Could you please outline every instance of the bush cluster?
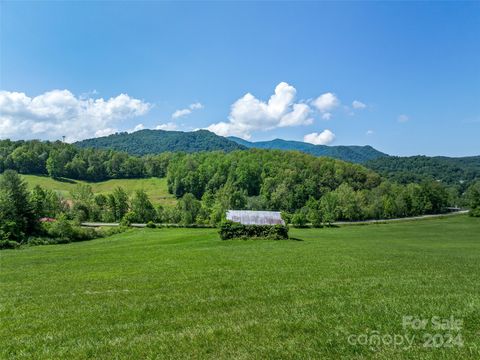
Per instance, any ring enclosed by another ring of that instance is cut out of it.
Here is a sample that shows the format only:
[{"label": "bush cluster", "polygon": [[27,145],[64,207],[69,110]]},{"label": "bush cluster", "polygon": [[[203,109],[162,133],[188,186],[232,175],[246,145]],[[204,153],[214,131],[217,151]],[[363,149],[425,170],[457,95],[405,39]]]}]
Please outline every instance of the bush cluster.
[{"label": "bush cluster", "polygon": [[220,226],[220,231],[219,231],[221,239],[225,240],[237,238],[244,239],[256,238],[273,239],[275,240],[288,239],[288,227],[283,225],[245,225],[238,223],[230,221],[224,221]]},{"label": "bush cluster", "polygon": [[41,229],[38,236],[32,236],[28,238],[27,245],[38,245],[61,244],[73,242],[85,241],[109,236],[126,231],[126,228],[121,226],[119,227],[98,229],[81,227],[73,224],[65,215],[61,215],[58,220],[52,223],[41,223]]}]

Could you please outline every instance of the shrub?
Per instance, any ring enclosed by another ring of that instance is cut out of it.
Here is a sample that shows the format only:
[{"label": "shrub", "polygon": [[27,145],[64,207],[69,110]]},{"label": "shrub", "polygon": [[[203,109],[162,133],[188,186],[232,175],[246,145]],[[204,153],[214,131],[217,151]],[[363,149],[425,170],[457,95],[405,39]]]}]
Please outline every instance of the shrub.
[{"label": "shrub", "polygon": [[156,226],[154,222],[153,221],[149,221],[146,225],[147,228],[156,228]]},{"label": "shrub", "polygon": [[118,226],[114,227],[104,227],[97,230],[97,235],[98,233],[99,237],[106,237],[121,233],[122,233],[128,230],[128,227],[124,226]]},{"label": "shrub", "polygon": [[0,250],[5,249],[14,249],[20,246],[20,245],[18,242],[10,240],[0,240]]},{"label": "shrub", "polygon": [[469,211],[469,215],[473,217],[480,217],[480,207],[476,208],[474,208]]},{"label": "shrub", "polygon": [[308,219],[307,218],[306,214],[302,211],[299,211],[295,213],[292,218],[292,223],[294,227],[301,228],[306,227]]},{"label": "shrub", "polygon": [[133,223],[137,222],[138,220],[138,216],[135,212],[131,211],[128,211],[123,217],[120,222],[120,225],[125,226],[129,226]]},{"label": "shrub", "polygon": [[[83,228],[78,226],[74,226],[67,218],[63,213],[56,222],[50,223],[43,223],[43,230],[45,234],[50,238],[55,239],[54,243],[64,243],[89,240],[99,237],[99,235],[95,229],[91,228]],[[31,243],[36,241],[32,239],[28,242]]]},{"label": "shrub", "polygon": [[278,240],[283,239],[288,239],[288,227],[283,225],[244,225],[230,221],[225,221],[221,224],[219,233],[222,240],[232,239],[237,238],[245,239],[252,238],[261,238]]}]

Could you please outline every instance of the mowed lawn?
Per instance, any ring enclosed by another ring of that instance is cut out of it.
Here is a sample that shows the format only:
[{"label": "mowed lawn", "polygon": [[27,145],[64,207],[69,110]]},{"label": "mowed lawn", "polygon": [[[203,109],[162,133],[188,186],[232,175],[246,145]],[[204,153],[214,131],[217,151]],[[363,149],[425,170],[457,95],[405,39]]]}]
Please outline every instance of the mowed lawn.
[{"label": "mowed lawn", "polygon": [[110,193],[117,187],[121,187],[130,195],[136,190],[144,190],[148,195],[152,203],[170,206],[177,204],[174,196],[168,193],[167,183],[166,178],[125,179],[115,179],[98,182],[90,182],[66,179],[60,180],[56,180],[46,176],[26,175],[21,175],[27,183],[30,189],[37,185],[39,185],[46,189],[53,190],[57,192],[67,199],[71,198],[70,192],[74,189],[77,184],[87,184],[91,186],[94,193],[99,194],[106,194]]},{"label": "mowed lawn", "polygon": [[[443,219],[325,229],[291,229],[291,235],[297,239],[286,241],[220,240],[215,229],[136,229],[108,238],[73,244],[31,247],[18,250],[1,251],[1,299],[0,358],[63,359],[186,359],[199,358],[222,359],[440,359],[480,359],[480,219],[457,216]],[[454,318],[464,321],[460,332],[464,346],[429,348],[423,346],[425,333],[449,333],[445,331],[403,329],[402,316]],[[405,334],[416,337],[411,348],[403,349],[387,343],[374,348],[348,342],[350,335],[371,334],[374,330],[383,335]]]}]

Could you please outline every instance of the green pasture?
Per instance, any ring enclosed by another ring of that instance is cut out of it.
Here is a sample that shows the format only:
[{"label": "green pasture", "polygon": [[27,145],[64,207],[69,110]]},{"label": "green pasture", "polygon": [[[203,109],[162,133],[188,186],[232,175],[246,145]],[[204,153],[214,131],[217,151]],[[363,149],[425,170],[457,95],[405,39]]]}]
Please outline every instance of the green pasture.
[{"label": "green pasture", "polygon": [[125,179],[115,179],[99,182],[90,182],[66,179],[58,180],[46,176],[26,175],[21,175],[26,181],[30,188],[39,185],[47,189],[53,190],[57,192],[67,199],[70,199],[70,191],[78,184],[89,184],[92,188],[93,192],[105,194],[112,192],[116,187],[121,186],[130,195],[136,190],[142,189],[146,191],[151,201],[155,204],[160,204],[170,206],[176,204],[176,200],[174,196],[168,193],[166,178]]},{"label": "green pasture", "polygon": [[[30,247],[0,251],[0,359],[15,359],[480,359],[480,219],[457,216],[448,218],[407,222],[322,229],[291,229],[292,240],[279,241],[261,240],[220,240],[215,229],[135,229],[107,238],[72,244]],[[420,319],[459,319],[462,323],[458,329],[435,330],[430,323],[423,329],[403,328],[402,319],[407,316]],[[365,345],[357,342],[364,335],[378,334],[388,340],[388,336],[408,336],[414,339],[411,346],[397,346],[387,342]],[[438,335],[444,340],[442,347],[428,347],[428,335]],[[457,338],[447,346],[448,334]]]}]

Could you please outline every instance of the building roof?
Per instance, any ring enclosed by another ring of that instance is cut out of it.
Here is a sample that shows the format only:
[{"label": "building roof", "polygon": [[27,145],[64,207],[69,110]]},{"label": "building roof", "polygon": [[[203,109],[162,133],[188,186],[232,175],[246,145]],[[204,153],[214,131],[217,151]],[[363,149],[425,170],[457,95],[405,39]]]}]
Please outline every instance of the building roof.
[{"label": "building roof", "polygon": [[226,216],[227,220],[228,220],[246,225],[285,225],[285,223],[281,217],[281,213],[274,211],[258,211],[236,210],[228,210]]}]

